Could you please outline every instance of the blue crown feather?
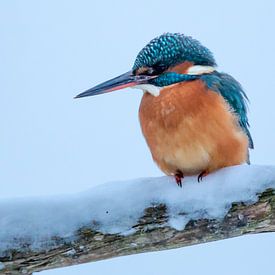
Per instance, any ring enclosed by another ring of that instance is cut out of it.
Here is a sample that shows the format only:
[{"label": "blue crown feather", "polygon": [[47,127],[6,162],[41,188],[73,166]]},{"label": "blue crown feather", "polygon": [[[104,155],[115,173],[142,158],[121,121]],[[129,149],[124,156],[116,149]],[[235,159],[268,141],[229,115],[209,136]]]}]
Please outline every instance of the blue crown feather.
[{"label": "blue crown feather", "polygon": [[135,70],[144,66],[149,67],[160,66],[166,69],[170,67],[185,61],[191,62],[195,65],[215,66],[216,64],[214,57],[210,50],[205,47],[198,41],[189,36],[177,33],[166,33],[150,41],[138,54],[134,63],[133,70]]}]

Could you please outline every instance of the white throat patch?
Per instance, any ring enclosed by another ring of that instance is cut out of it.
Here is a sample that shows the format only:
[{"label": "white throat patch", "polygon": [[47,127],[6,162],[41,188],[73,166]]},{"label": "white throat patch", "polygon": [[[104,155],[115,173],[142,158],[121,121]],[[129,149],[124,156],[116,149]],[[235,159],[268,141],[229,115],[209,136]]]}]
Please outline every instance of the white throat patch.
[{"label": "white throat patch", "polygon": [[131,88],[135,88],[143,90],[145,92],[147,92],[156,97],[159,96],[160,92],[160,90],[164,87],[160,87],[150,84],[142,84],[134,86]]}]

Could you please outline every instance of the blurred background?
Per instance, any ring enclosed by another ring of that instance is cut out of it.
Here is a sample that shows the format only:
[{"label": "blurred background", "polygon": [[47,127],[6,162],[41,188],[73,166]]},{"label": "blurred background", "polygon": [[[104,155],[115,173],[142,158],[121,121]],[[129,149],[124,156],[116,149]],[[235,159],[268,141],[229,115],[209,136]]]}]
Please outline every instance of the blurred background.
[{"label": "blurred background", "polygon": [[[251,162],[258,164],[274,164],[275,116],[274,100],[275,80],[274,74],[275,52],[274,28],[275,24],[275,2],[271,0],[255,1],[165,1],[67,1],[28,1],[0,1],[0,75],[1,99],[0,104],[1,124],[0,147],[0,198],[75,193],[105,182],[162,175],[153,162],[140,130],[138,118],[138,109],[142,91],[129,89],[96,97],[74,100],[75,95],[103,81],[118,75],[130,69],[139,50],[154,37],[166,32],[180,32],[197,38],[214,53],[220,70],[231,74],[242,84],[251,102],[249,118],[256,149],[251,152]],[[73,274],[171,274],[245,274],[274,274],[275,270],[271,263],[274,259],[272,247],[275,243],[275,235],[268,234],[240,238],[169,251],[131,256],[73,267],[42,272],[43,275]]]}]

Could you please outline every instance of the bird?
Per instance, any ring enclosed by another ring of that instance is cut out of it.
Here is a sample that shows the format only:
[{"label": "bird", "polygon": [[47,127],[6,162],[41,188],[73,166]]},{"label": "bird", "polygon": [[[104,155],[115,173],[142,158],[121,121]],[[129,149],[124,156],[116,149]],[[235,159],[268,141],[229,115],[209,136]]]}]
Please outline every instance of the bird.
[{"label": "bird", "polygon": [[210,173],[222,168],[246,163],[250,165],[249,150],[254,148],[252,137],[249,130],[248,114],[248,106],[249,100],[240,83],[227,73],[218,71],[217,64],[212,52],[193,37],[179,33],[165,33],[150,41],[138,54],[131,70],[119,76],[98,85],[79,94],[74,98],[79,98],[107,93],[129,87],[141,89],[143,93],[139,109],[139,117],[141,129],[151,153],[153,159],[161,170],[167,175],[174,177],[177,184],[181,187],[185,176],[196,176],[199,182]]}]

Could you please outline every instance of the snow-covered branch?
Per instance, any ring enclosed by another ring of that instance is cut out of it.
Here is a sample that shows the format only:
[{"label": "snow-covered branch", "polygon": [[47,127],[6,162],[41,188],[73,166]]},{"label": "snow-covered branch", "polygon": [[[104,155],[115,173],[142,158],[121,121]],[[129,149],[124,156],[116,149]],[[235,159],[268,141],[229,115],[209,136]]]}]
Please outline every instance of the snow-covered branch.
[{"label": "snow-covered branch", "polygon": [[120,256],[144,252],[168,249],[239,236],[245,234],[275,231],[275,167],[269,166],[249,166],[244,165],[224,169],[205,178],[201,183],[197,182],[196,177],[185,178],[183,188],[179,188],[170,177],[142,179],[125,182],[110,183],[94,188],[87,192],[68,196],[57,196],[49,198],[9,199],[0,201],[0,274],[29,274],[36,271],[100,260]]}]

